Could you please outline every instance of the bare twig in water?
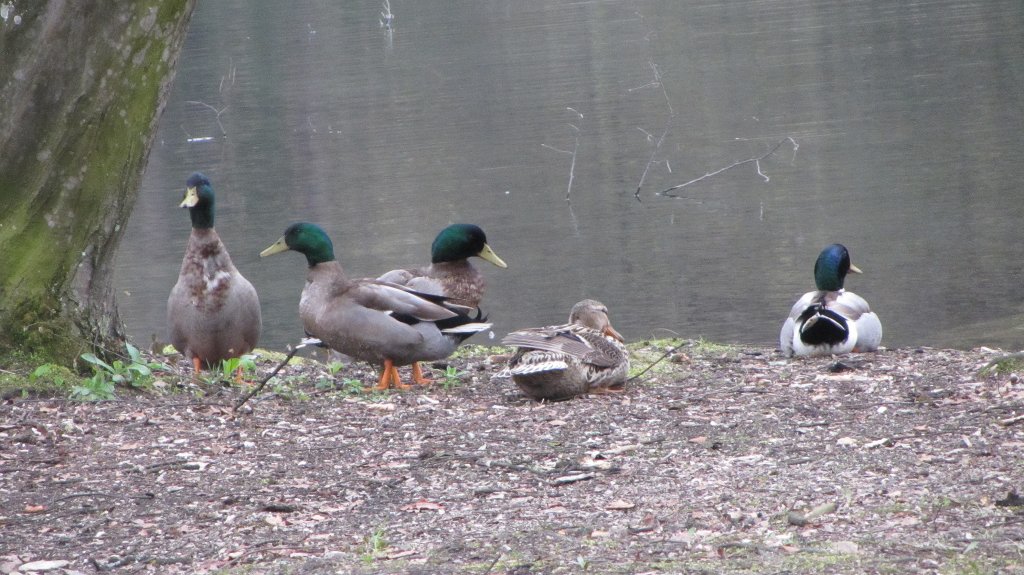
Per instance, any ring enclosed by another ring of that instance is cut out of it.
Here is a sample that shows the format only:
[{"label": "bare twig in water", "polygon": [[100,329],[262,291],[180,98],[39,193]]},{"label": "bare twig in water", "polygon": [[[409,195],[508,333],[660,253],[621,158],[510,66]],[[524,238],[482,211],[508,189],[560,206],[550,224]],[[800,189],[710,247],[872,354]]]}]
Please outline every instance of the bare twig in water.
[{"label": "bare twig in water", "polygon": [[781,145],[788,141],[793,145],[794,154],[799,147],[797,142],[791,137],[785,137],[777,143],[768,151],[760,157],[751,158],[735,162],[729,165],[686,182],[669,188],[658,193],[657,195],[672,198],[677,198],[682,197],[670,192],[686,187],[704,180],[739,166],[750,163],[754,163],[756,167],[757,172],[767,183],[771,179],[761,171],[760,162],[775,153]]},{"label": "bare twig in water", "polygon": [[305,339],[299,344],[291,349],[283,361],[277,365],[273,371],[268,375],[246,395],[236,403],[232,410],[235,412],[250,399],[255,395],[260,392],[270,379],[271,379],[294,357],[298,350],[309,345],[319,345],[321,340],[311,339]]},{"label": "bare twig in water", "polygon": [[574,145],[572,153],[569,175],[566,195],[564,200],[568,203],[570,201],[572,186],[574,179],[575,167],[577,156],[579,140],[579,129],[573,126],[576,131],[574,139]]},{"label": "bare twig in water", "polygon": [[227,82],[227,88],[229,89],[235,85],[236,67],[233,63],[233,59],[229,59],[229,68],[227,76],[222,76],[220,82],[218,90],[223,99],[225,92],[225,82]]},{"label": "bare twig in water", "polygon": [[[638,183],[635,193],[635,197],[638,202],[642,201],[640,197],[640,191],[649,171],[651,167],[656,161],[655,159],[661,147],[663,142],[671,127],[672,122],[674,118],[670,117],[666,124],[662,134],[655,144],[650,157]],[[652,138],[648,132],[648,139]],[[671,172],[670,167],[668,172]],[[647,132],[641,129],[641,131]]]},{"label": "bare twig in water", "polygon": [[222,123],[220,118],[223,113],[229,108],[226,106],[218,110],[218,109],[204,102],[198,101],[187,101],[186,103],[195,105],[199,105],[209,109],[215,113],[216,121],[222,135],[226,137],[227,135],[226,131]]},{"label": "bare twig in water", "polygon": [[[660,88],[664,97],[669,114],[665,122],[662,135],[656,142],[643,172],[638,183],[634,196],[637,201],[641,203],[640,191],[652,166],[659,163],[656,158],[675,118],[674,110],[660,71],[652,56],[649,56],[648,64],[653,73],[654,80],[644,85],[630,90],[630,92],[650,87],[656,87]],[[650,54],[650,39],[655,33],[649,29],[644,36]],[[646,20],[641,12],[636,12],[642,26],[647,30]],[[644,129],[637,127],[646,134],[649,142],[653,140],[652,136]],[[671,169],[667,160],[663,161],[671,174]]]},{"label": "bare twig in water", "polygon": [[[570,123],[569,125],[574,131],[574,146],[572,151],[562,150],[546,144],[541,146],[557,152],[571,155],[571,159],[567,189],[565,201],[571,204],[571,191],[574,180],[575,168],[578,150],[580,129],[576,124]],[[566,109],[576,114],[579,120],[583,120],[583,114],[571,107],[567,107]]]},{"label": "bare twig in water", "polygon": [[389,0],[384,0],[382,6],[383,10],[380,14],[380,20],[379,18],[380,27],[384,28],[390,31],[392,28],[395,17],[391,10]]},{"label": "bare twig in water", "polygon": [[653,60],[649,60],[649,64],[654,74],[656,84],[661,88],[671,117],[675,116],[673,107],[672,106],[660,72]]}]

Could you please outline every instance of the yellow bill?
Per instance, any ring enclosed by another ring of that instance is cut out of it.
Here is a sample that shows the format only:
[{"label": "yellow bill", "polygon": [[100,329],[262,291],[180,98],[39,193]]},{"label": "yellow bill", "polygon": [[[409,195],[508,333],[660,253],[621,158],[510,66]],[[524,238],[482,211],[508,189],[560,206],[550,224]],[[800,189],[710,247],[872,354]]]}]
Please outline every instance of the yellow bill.
[{"label": "yellow bill", "polygon": [[283,236],[270,246],[260,252],[260,257],[264,257],[279,253],[286,251],[290,249],[287,244]]},{"label": "yellow bill", "polygon": [[485,243],[483,248],[478,255],[478,256],[500,268],[507,268],[507,264],[495,253],[489,245]]},{"label": "yellow bill", "polygon": [[185,196],[179,207],[185,208],[189,208],[193,207],[197,204],[199,200],[197,190],[194,186],[187,188]]}]

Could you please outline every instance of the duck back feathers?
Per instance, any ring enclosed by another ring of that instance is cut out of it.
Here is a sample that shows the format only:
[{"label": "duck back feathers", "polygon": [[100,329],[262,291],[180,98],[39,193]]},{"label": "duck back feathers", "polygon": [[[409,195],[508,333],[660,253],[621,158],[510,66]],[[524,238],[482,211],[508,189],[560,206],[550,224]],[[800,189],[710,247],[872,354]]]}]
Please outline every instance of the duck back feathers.
[{"label": "duck back feathers", "polygon": [[832,244],[823,250],[816,261],[814,271],[816,291],[806,293],[795,303],[780,332],[780,348],[786,357],[848,353],[852,351],[860,352],[876,350],[881,342],[882,328],[879,320],[864,298],[843,288],[848,272],[861,273],[859,269],[851,263],[847,249],[840,244]]},{"label": "duck back feathers", "polygon": [[629,359],[621,337],[612,327],[607,317],[607,307],[594,300],[585,300],[575,305],[568,324],[514,331],[503,338],[502,344],[516,346],[517,350],[509,361],[506,372],[523,393],[535,399],[560,400],[591,392],[602,391],[623,385],[629,369]]}]

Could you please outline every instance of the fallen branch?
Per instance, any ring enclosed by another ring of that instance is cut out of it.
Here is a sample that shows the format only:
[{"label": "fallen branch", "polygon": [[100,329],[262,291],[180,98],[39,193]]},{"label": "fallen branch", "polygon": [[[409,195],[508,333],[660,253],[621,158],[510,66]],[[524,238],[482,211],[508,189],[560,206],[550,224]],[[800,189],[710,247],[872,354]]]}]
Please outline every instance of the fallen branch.
[{"label": "fallen branch", "polygon": [[652,368],[675,352],[684,345],[691,343],[690,340],[686,340],[669,349],[640,372],[633,376],[627,379],[627,383],[637,380],[647,372],[651,370]]},{"label": "fallen branch", "polygon": [[502,559],[503,555],[499,553],[495,558],[490,564],[484,572],[484,575],[486,575],[490,573],[493,569],[496,564]]},{"label": "fallen branch", "polygon": [[283,361],[276,366],[274,370],[247,394],[237,402],[231,411],[237,412],[239,408],[255,395],[260,392],[270,379],[276,376],[279,371],[290,361],[299,350],[308,345],[320,345],[320,340],[310,338],[304,340],[299,344],[290,350],[288,354]]},{"label": "fallen branch", "polygon": [[554,486],[564,485],[587,480],[594,479],[596,475],[588,473],[581,473],[559,477],[555,479],[550,484]]},{"label": "fallen branch", "polygon": [[686,187],[714,176],[739,166],[750,163],[754,163],[758,173],[766,182],[770,181],[769,177],[762,172],[760,166],[760,162],[772,155],[787,141],[791,142],[795,153],[799,146],[792,137],[786,137],[781,140],[767,152],[763,156],[738,161],[717,170],[705,174],[682,184],[676,185],[657,193],[657,195],[672,198],[680,198],[681,196],[670,193],[676,190]]},{"label": "fallen branch", "polygon": [[999,422],[1001,426],[1007,427],[1019,423],[1024,422],[1024,414],[1016,416],[1000,420]]},{"label": "fallen branch", "polygon": [[829,502],[817,506],[805,514],[794,511],[790,511],[787,515],[787,522],[792,525],[797,526],[803,526],[808,524],[823,515],[834,512],[838,506],[833,502]]}]

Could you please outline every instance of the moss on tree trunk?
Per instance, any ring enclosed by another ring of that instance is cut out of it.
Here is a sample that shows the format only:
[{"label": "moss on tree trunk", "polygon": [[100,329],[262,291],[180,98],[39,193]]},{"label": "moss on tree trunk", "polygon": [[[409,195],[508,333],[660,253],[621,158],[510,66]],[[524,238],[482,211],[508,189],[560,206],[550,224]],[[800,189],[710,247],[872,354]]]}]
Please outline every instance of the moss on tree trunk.
[{"label": "moss on tree trunk", "polygon": [[195,0],[157,0],[138,2],[111,0],[9,0],[0,6],[0,163],[0,358],[24,351],[41,358],[68,363],[86,349],[120,349],[123,330],[115,307],[112,280],[114,254],[135,198]]}]

